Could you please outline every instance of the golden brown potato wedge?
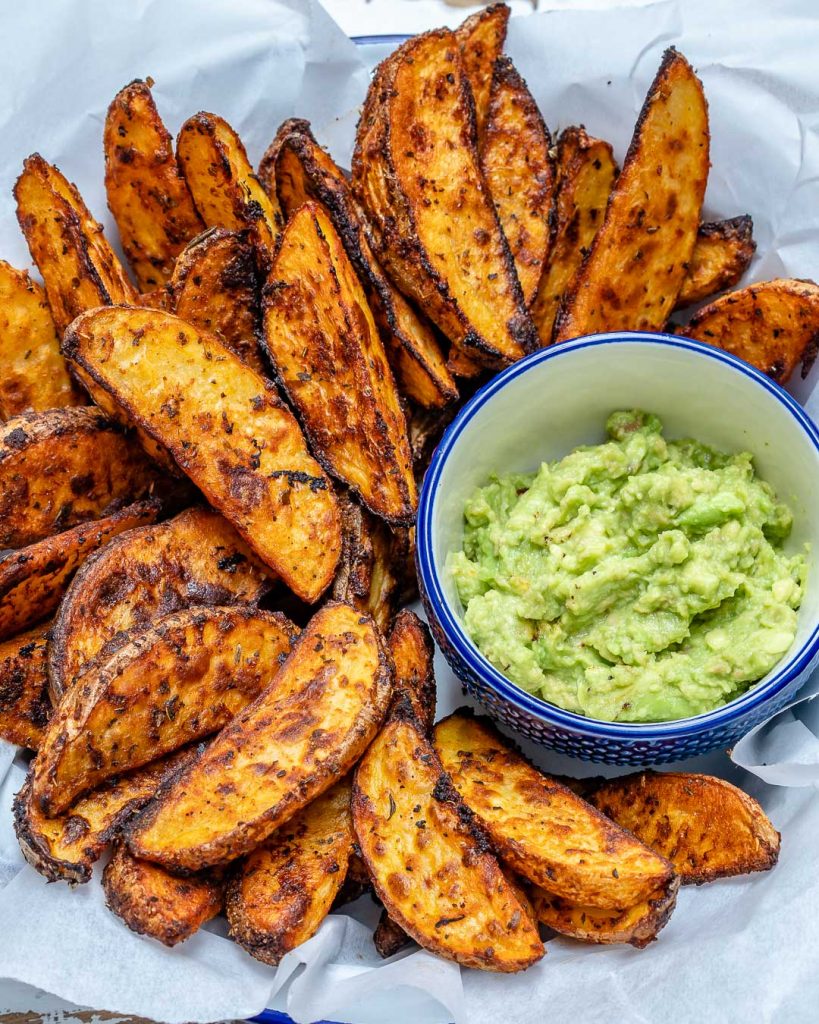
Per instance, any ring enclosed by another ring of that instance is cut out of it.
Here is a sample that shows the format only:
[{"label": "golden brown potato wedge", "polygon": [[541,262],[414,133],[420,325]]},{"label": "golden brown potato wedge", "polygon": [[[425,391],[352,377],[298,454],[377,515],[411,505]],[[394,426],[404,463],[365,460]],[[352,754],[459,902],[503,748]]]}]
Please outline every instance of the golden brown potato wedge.
[{"label": "golden brown potato wedge", "polygon": [[43,287],[30,279],[28,272],[19,270],[0,259],[0,420],[6,420],[28,410],[38,411],[85,404],[86,399],[73,385],[59,348],[59,340]]},{"label": "golden brown potato wedge", "polygon": [[606,207],[618,170],[610,144],[588,135],[583,127],[568,127],[559,136],[556,152],[558,187],[555,205],[555,235],[546,268],[540,281],[532,312],[543,346],[551,343],[555,319],[560,305],[581,265],[604,218]]},{"label": "golden brown potato wedge", "polygon": [[120,533],[156,520],[161,510],[161,504],[152,498],[132,505],[96,521],[79,525],[21,549],[0,553],[0,640],[13,636],[52,614],[58,605],[75,571],[88,556]]},{"label": "golden brown potato wedge", "polygon": [[747,361],[780,383],[786,383],[800,363],[803,380],[812,368],[819,350],[819,286],[811,281],[776,279],[728,293],[698,311],[681,333],[729,352]]},{"label": "golden brown potato wedge", "polygon": [[467,18],[454,33],[473,95],[477,133],[480,139],[488,114],[494,64],[502,52],[505,41],[510,10],[506,3],[494,3]]},{"label": "golden brown potato wedge", "polygon": [[509,57],[500,56],[495,62],[487,117],[480,145],[481,166],[503,230],[509,244],[526,306],[532,306],[551,246],[556,178],[554,162],[550,154],[551,137],[528,87]]},{"label": "golden brown potato wedge", "polygon": [[275,831],[269,839],[240,863],[228,886],[225,903],[231,936],[255,958],[275,966],[284,954],[312,937],[330,910],[345,879],[354,841],[350,811],[351,782],[345,778],[315,800]]},{"label": "golden brown potato wedge", "polygon": [[225,882],[212,873],[183,878],[171,874],[157,865],[134,858],[122,843],[118,842],[103,873],[102,884],[108,908],[133,931],[172,947],[192,936],[201,926],[219,913],[223,906]]},{"label": "golden brown potato wedge", "polygon": [[362,288],[328,215],[312,200],[301,207],[286,224],[264,293],[264,345],[279,380],[299,415],[313,452],[327,471],[349,486],[373,513],[396,525],[413,521],[418,499],[405,418],[387,360]]},{"label": "golden brown potato wedge", "polygon": [[72,884],[90,881],[93,866],[105,848],[119,833],[126,820],[152,797],[164,776],[195,756],[196,748],[180,751],[120,777],[110,778],[86,797],[82,797],[60,816],[47,818],[32,800],[31,786],[32,770],[28,772],[25,782],[14,802],[15,831],[22,851],[29,864],[50,881],[65,880]]},{"label": "golden brown potato wedge", "polygon": [[190,192],[177,164],[172,138],[161,119],[151,93],[151,79],[147,81],[135,80],[120,90],[109,106],[104,128],[105,178],[108,205],[116,221],[123,249],[141,291],[146,292],[158,288],[171,278],[176,257],[187,243],[205,227],[194,206]]},{"label": "golden brown potato wedge", "polygon": [[394,691],[406,696],[425,735],[431,734],[436,712],[436,687],[433,667],[434,647],[428,626],[410,609],[403,609],[395,618],[389,635],[388,644],[394,665]]},{"label": "golden brown potato wedge", "polygon": [[262,359],[259,344],[261,329],[261,298],[253,249],[243,236],[225,229],[213,228],[203,233],[186,246],[176,262],[170,284],[169,310],[199,329],[212,331],[222,343],[262,376],[268,373]]},{"label": "golden brown potato wedge", "polygon": [[730,219],[700,224],[697,238],[682,287],[677,299],[676,308],[683,308],[706,299],[720,291],[735,286],[747,269],[756,250],[756,243],[753,237],[753,220],[748,214]]},{"label": "golden brown potato wedge", "polygon": [[294,119],[285,123],[260,164],[259,173],[268,190],[275,189],[285,214],[289,216],[311,198],[323,204],[362,283],[398,384],[405,395],[424,407],[442,407],[458,398],[458,393],[432,326],[408,303],[383,272],[372,250],[368,226],[343,173],[326,151],[320,147],[313,136],[308,122]]},{"label": "golden brown potato wedge", "polygon": [[309,453],[296,420],[279,400],[271,383],[259,376],[209,334],[203,334],[171,314],[149,310],[120,308],[97,310],[76,320],[63,341],[64,354],[116,400],[153,440],[164,446],[211,503],[232,523],[254,551],[302,600],[315,601],[332,581],[342,544],[337,504],[328,478]]},{"label": "golden brown potato wedge", "polygon": [[515,360],[536,346],[536,332],[525,305],[509,248],[504,236],[479,163],[471,93],[452,33],[441,29],[420,35],[403,44],[381,65],[373,81],[360,122],[353,162],[353,187],[374,228],[377,256],[399,288],[415,301],[451,341],[479,361],[494,366]]},{"label": "golden brown potato wedge", "polygon": [[613,823],[571,791],[539,772],[511,747],[487,718],[477,717],[464,708],[438,723],[432,736],[435,748],[456,789],[487,831],[499,856],[523,877],[572,902],[604,908],[626,908],[642,900],[670,880],[673,871],[669,862]]},{"label": "golden brown potato wedge", "polygon": [[330,602],[313,617],[269,688],[224,729],[196,763],[165,785],[130,829],[129,847],[136,856],[158,862],[172,870],[194,871],[233,860],[249,852],[352,767],[374,736],[384,716],[392,687],[389,663],[379,635],[371,619],[347,605]]},{"label": "golden brown potato wedge", "polygon": [[485,367],[468,355],[464,353],[464,351],[453,345],[450,350],[447,361],[447,367],[455,378],[463,378],[469,380],[475,379],[485,372]]},{"label": "golden brown potato wedge", "polygon": [[100,657],[85,667],[77,683],[65,694],[50,721],[39,748],[33,775],[33,798],[49,817],[62,812],[82,793],[93,789],[107,777],[129,771],[222,728],[269,686],[298,631],[283,615],[240,606],[218,608],[191,608],[165,616],[152,625],[135,627],[124,636],[122,644],[110,657]]},{"label": "golden brown potato wedge", "polygon": [[385,725],[355,770],[352,806],[355,833],[376,892],[393,921],[424,948],[464,966],[503,972],[523,970],[541,958],[545,951],[532,920],[505,877],[482,832],[477,829],[425,736],[406,698],[397,700]]},{"label": "golden brown potato wedge", "polygon": [[0,643],[0,738],[7,741],[33,750],[37,749],[51,713],[51,702],[49,698],[46,659],[49,625],[44,625]]},{"label": "golden brown potato wedge", "polygon": [[672,863],[684,884],[708,882],[718,878],[771,869],[777,862],[781,838],[755,799],[724,780],[700,774],[670,772],[664,773],[642,772],[604,782],[588,798],[601,812],[631,832]]},{"label": "golden brown potato wedge", "polygon": [[68,181],[57,168],[47,162],[37,153],[26,159],[23,172],[16,182],[14,192],[17,203],[17,216],[34,262],[42,275],[51,311],[59,336],[79,313],[96,306],[136,302],[136,292],[125,271],[104,236],[102,227],[91,215],[75,186]]},{"label": "golden brown potato wedge", "polygon": [[671,47],[665,54],[639,116],[624,164],[608,203],[604,221],[560,311],[555,326],[555,342],[601,331],[662,329],[677,301],[696,241],[709,166],[709,133],[707,105],[699,79],[683,55]]},{"label": "golden brown potato wedge", "polygon": [[124,640],[124,631],[151,624],[156,618],[194,605],[209,606],[256,603],[270,588],[274,580],[225,519],[215,511],[205,506],[192,508],[161,524],[142,527],[122,535],[86,560],[70,584],[54,621],[47,655],[51,697],[56,704],[88,661]]}]

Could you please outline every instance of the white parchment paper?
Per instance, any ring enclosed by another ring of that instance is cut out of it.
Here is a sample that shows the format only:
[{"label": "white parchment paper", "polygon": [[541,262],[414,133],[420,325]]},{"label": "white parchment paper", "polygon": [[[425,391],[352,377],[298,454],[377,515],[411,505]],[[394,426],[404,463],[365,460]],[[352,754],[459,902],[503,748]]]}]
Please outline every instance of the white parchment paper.
[{"label": "white parchment paper", "polygon": [[[683,891],[671,923],[649,949],[587,947],[556,938],[542,964],[510,978],[465,971],[418,950],[380,962],[370,940],[377,912],[367,897],[326,921],[315,937],[285,958],[277,971],[256,963],[224,937],[224,926],[217,922],[174,951],[132,934],[106,910],[97,880],[74,891],[46,882],[24,864],[11,829],[10,801],[23,780],[24,761],[0,743],[0,1008],[32,1009],[42,989],[69,1003],[176,1022],[236,1018],[279,1006],[300,1022],[328,1019],[361,1024],[432,1024],[497,1020],[512,1024],[622,1022],[814,1022],[819,1004],[819,877],[813,866],[819,833],[819,700],[809,700],[819,687],[813,680],[794,705],[744,739],[733,752],[690,761],[688,767],[729,777],[757,797],[783,834],[782,861],[773,873]],[[37,149],[68,174],[115,239],[105,207],[101,137],[105,108],[117,89],[134,77],[153,76],[158,105],[172,132],[195,110],[211,109],[235,124],[255,161],[283,118],[296,114],[310,118],[319,137],[346,163],[370,65],[384,49],[356,49],[313,0],[233,0],[229,4],[191,0],[41,0],[36,4],[7,4],[0,16],[0,195],[8,197],[24,156]],[[508,45],[554,133],[573,122],[611,140],[622,158],[640,105],[665,47],[674,43],[696,64],[709,97],[713,140],[707,212],[718,218],[752,212],[759,249],[749,280],[781,274],[819,278],[819,22],[809,0],[770,4],[765,0],[670,0],[622,4],[592,1],[511,20]],[[29,259],[8,198],[0,203],[0,257],[25,266]],[[584,776],[600,769],[523,744],[544,768]],[[442,715],[465,701],[441,657],[437,664]],[[793,392],[818,416],[817,369],[807,382],[796,381]]]}]

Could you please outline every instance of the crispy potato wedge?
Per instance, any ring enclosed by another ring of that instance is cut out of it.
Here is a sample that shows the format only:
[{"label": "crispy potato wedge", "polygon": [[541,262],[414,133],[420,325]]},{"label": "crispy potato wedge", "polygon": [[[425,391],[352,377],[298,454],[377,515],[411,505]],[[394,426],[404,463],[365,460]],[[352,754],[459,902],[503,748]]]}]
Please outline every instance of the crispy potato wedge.
[{"label": "crispy potato wedge", "polygon": [[59,349],[59,340],[43,287],[31,279],[27,271],[18,270],[0,259],[0,420],[7,420],[27,410],[39,411],[86,404],[86,398],[75,388]]},{"label": "crispy potato wedge", "polygon": [[753,220],[748,214],[734,218],[700,224],[697,238],[682,287],[677,299],[676,308],[683,308],[706,299],[718,292],[735,286],[747,269],[756,250],[756,243],[753,237]]},{"label": "crispy potato wedge", "polygon": [[709,165],[709,133],[707,105],[700,81],[683,55],[671,47],[665,54],[642,109],[622,169],[610,197],[603,222],[554,324],[556,342],[600,331],[662,329],[677,301],[696,241]]},{"label": "crispy potato wedge", "polygon": [[254,247],[260,268],[266,270],[274,250],[283,221],[276,197],[268,195],[253,171],[241,139],[230,125],[219,116],[201,111],[188,119],[181,128],[177,140],[177,156],[198,212],[207,227],[225,228],[234,231],[246,231]]},{"label": "crispy potato wedge", "polygon": [[801,362],[801,375],[804,380],[814,363],[819,349],[819,286],[811,281],[776,279],[728,293],[698,311],[681,333],[729,352],[747,361],[780,383],[786,383]]},{"label": "crispy potato wedge", "polygon": [[350,811],[351,782],[345,778],[315,800],[275,831],[269,839],[242,861],[228,885],[225,904],[231,936],[257,960],[276,966],[284,954],[310,938],[330,911],[345,879],[354,841]]},{"label": "crispy potato wedge", "polygon": [[309,122],[294,119],[285,123],[260,164],[259,174],[269,192],[275,188],[284,213],[289,216],[310,199],[318,200],[326,210],[362,283],[398,385],[406,396],[424,407],[442,407],[457,399],[458,393],[432,326],[407,301],[385,275],[374,254],[363,213],[354,199],[346,178],[327,151],[319,146],[311,132]]},{"label": "crispy potato wedge", "polygon": [[139,446],[96,409],[89,406],[23,413],[0,427],[0,548],[20,548],[110,512],[151,493],[157,478],[153,467]]},{"label": "crispy potato wedge", "polygon": [[669,862],[613,823],[565,787],[542,774],[513,749],[487,718],[477,717],[464,708],[436,724],[432,740],[443,765],[463,799],[487,831],[499,856],[524,878],[572,902],[604,908],[626,908],[646,898],[671,878],[672,868]]},{"label": "crispy potato wedge", "polygon": [[556,165],[558,184],[555,206],[555,233],[546,268],[541,278],[532,311],[542,345],[550,345],[557,312],[603,220],[607,204],[618,170],[610,144],[588,135],[583,127],[569,127],[560,134],[556,149]]},{"label": "crispy potato wedge", "polygon": [[450,350],[447,361],[447,366],[454,377],[470,380],[477,378],[485,372],[485,367],[461,350],[457,346],[453,345]]},{"label": "crispy potato wedge", "polygon": [[353,823],[360,849],[377,893],[392,920],[424,948],[464,966],[503,972],[521,971],[541,958],[545,951],[532,920],[505,877],[484,836],[452,786],[405,697],[397,700],[385,725],[356,769],[352,801]]},{"label": "crispy potato wedge", "polygon": [[436,712],[436,688],[433,665],[434,647],[429,628],[415,613],[408,609],[403,609],[395,618],[389,635],[388,644],[394,665],[394,691],[407,697],[420,726],[426,735],[431,735]]},{"label": "crispy potato wedge", "polygon": [[352,767],[371,741],[384,717],[391,690],[391,672],[382,641],[371,619],[347,605],[330,602],[313,617],[269,688],[224,729],[195,764],[164,786],[130,829],[129,847],[136,856],[158,862],[172,870],[191,871],[227,862],[249,852]]},{"label": "crispy potato wedge", "polygon": [[562,935],[586,942],[601,944],[626,943],[640,949],[652,942],[668,921],[675,906],[680,880],[676,875],[646,899],[624,910],[615,910],[579,905],[569,902],[542,889],[535,889],[532,895],[534,913],[539,923]]},{"label": "crispy potato wedge", "polygon": [[194,206],[190,192],[177,164],[172,138],[161,119],[151,93],[151,81],[135,80],[120,90],[109,105],[104,129],[105,183],[109,208],[117,224],[123,249],[141,291],[145,292],[158,288],[170,279],[176,258],[185,245],[205,227]]},{"label": "crispy potato wedge", "polygon": [[221,514],[205,506],[192,508],[161,524],[142,527],[122,535],[88,558],[73,579],[61,603],[52,628],[48,656],[49,687],[52,698],[56,704],[88,661],[124,640],[125,632],[186,607],[255,604],[274,584],[270,575]]},{"label": "crispy potato wedge", "polygon": [[214,227],[196,238],[183,250],[176,263],[170,285],[169,310],[199,329],[213,332],[222,343],[262,376],[268,374],[260,353],[261,315],[261,298],[253,250],[250,244],[238,233]]},{"label": "crispy potato wedge", "polygon": [[107,907],[133,931],[172,947],[192,936],[201,926],[219,913],[223,906],[225,882],[212,873],[183,878],[171,874],[157,865],[134,858],[122,843],[118,842],[103,873],[102,882]]},{"label": "crispy potato wedge", "polygon": [[526,83],[519,74],[510,58],[502,56],[495,61],[487,116],[480,146],[481,165],[503,230],[509,244],[526,306],[532,306],[551,246],[553,222],[553,210],[557,180],[554,162],[550,154],[551,136]]},{"label": "crispy potato wedge", "polygon": [[33,798],[49,817],[64,811],[82,793],[91,790],[106,778],[125,772],[219,730],[269,686],[298,632],[283,615],[240,606],[217,608],[191,608],[165,616],[150,626],[138,626],[127,632],[117,651],[86,666],[76,683],[62,699],[50,721],[40,746],[33,776]]},{"label": "crispy potato wedge", "polygon": [[669,772],[665,773],[643,772],[603,782],[588,798],[601,812],[628,830],[672,863],[683,884],[708,882],[718,878],[772,869],[777,862],[781,838],[755,799],[724,780],[700,774]]},{"label": "crispy potato wedge", "polygon": [[53,319],[60,336],[77,315],[87,309],[103,305],[135,302],[137,294],[126,273],[104,236],[102,227],[91,215],[75,186],[68,181],[57,168],[47,162],[37,153],[25,160],[23,172],[15,184],[14,193],[17,203],[17,216],[34,262],[42,275]]},{"label": "crispy potato wedge", "polygon": [[287,223],[264,292],[264,345],[279,381],[299,415],[314,454],[327,471],[345,483],[373,513],[394,524],[412,523],[418,502],[405,417],[387,360],[362,288],[329,217],[313,200],[301,207]]},{"label": "crispy potato wedge", "polygon": [[209,334],[203,334],[170,314],[149,310],[119,308],[97,310],[78,319],[64,337],[63,347],[67,356],[115,399],[155,442],[162,444],[206,497],[237,529],[257,555],[303,600],[314,602],[332,581],[341,547],[338,507],[327,476],[309,454],[297,422],[278,398],[272,384],[259,376]]},{"label": "crispy potato wedge", "polygon": [[89,555],[120,533],[156,520],[161,510],[160,502],[151,499],[136,503],[101,519],[80,525],[20,549],[0,553],[0,640],[13,636],[52,614],[58,605],[75,571]]},{"label": "crispy potato wedge", "polygon": [[373,942],[377,952],[382,958],[386,959],[398,953],[413,941],[404,929],[391,918],[388,911],[383,909],[373,935]]},{"label": "crispy potato wedge", "polygon": [[399,288],[416,302],[450,340],[480,362],[496,366],[515,360],[536,346],[536,332],[525,305],[509,248],[504,236],[479,163],[471,93],[452,32],[441,30],[422,34],[401,45],[378,69],[362,113],[353,161],[353,187],[372,224],[377,256]]},{"label": "crispy potato wedge", "polygon": [[37,749],[51,713],[46,666],[49,628],[47,624],[0,643],[0,738],[7,741],[32,750]]},{"label": "crispy potato wedge", "polygon": [[90,881],[93,866],[109,843],[118,835],[127,819],[150,800],[165,775],[177,769],[197,754],[194,748],[180,751],[122,776],[108,779],[96,790],[75,802],[63,815],[47,818],[33,801],[31,788],[32,770],[28,772],[24,785],[15,798],[14,807],[15,831],[22,851],[29,864],[50,881],[64,880],[72,884]]},{"label": "crispy potato wedge", "polygon": [[494,65],[501,53],[505,42],[510,11],[506,3],[495,3],[468,17],[455,32],[464,67],[473,95],[477,133],[480,139],[488,116]]}]

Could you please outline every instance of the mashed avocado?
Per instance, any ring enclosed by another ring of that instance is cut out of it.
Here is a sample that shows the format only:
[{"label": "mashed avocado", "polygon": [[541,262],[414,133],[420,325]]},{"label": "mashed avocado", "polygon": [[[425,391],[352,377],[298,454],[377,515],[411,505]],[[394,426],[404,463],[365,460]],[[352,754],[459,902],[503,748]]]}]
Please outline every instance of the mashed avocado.
[{"label": "mashed avocado", "polygon": [[692,440],[665,441],[659,419],[638,410],[612,413],[607,422],[608,444],[581,448],[529,475],[495,476],[466,502],[464,548],[447,560],[464,607],[465,628],[485,657],[519,686],[560,707],[602,720],[644,722],[676,719],[705,712],[733,699],[770,671],[793,643],[807,569],[805,554],[786,555],[781,548],[790,531],[793,516],[767,483],[756,476],[750,453],[725,454]]}]

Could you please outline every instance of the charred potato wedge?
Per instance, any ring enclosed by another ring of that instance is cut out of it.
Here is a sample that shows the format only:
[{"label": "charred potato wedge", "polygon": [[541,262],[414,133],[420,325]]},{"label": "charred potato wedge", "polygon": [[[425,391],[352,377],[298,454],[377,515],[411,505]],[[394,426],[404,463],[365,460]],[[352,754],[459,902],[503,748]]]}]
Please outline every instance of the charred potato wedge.
[{"label": "charred potato wedge", "polygon": [[141,291],[146,292],[158,288],[170,279],[176,258],[185,245],[204,228],[176,159],[172,138],[161,119],[151,93],[151,81],[135,80],[120,90],[109,106],[104,128],[105,184],[109,208],[117,224],[123,249]]},{"label": "charred potato wedge", "polygon": [[609,909],[629,907],[646,898],[671,878],[672,868],[668,861],[618,826],[565,787],[539,772],[506,742],[490,721],[461,709],[435,725],[433,737],[435,749],[461,797],[486,830],[499,857],[524,878],[572,902]]},{"label": "charred potato wedge", "polygon": [[643,772],[604,782],[589,798],[601,812],[628,830],[672,863],[683,884],[700,884],[720,878],[772,869],[777,862],[780,846],[780,836],[757,802],[741,790],[722,779],[699,774],[670,772],[665,773]]},{"label": "charred potato wedge", "polygon": [[685,57],[671,47],[666,53],[642,108],[624,164],[608,202],[604,221],[562,307],[555,326],[555,340],[559,342],[598,331],[661,330],[677,302],[696,241],[709,166],[709,130],[707,105],[700,82]]},{"label": "charred potato wedge", "polygon": [[226,896],[226,913],[232,937],[257,960],[276,966],[284,954],[312,937],[331,909],[345,879],[353,845],[353,835],[350,811],[350,782],[346,778],[320,796],[274,832],[272,836],[241,863],[230,881]]},{"label": "charred potato wedge", "polygon": [[756,250],[756,243],[753,237],[753,222],[750,216],[744,215],[731,219],[701,224],[683,284],[677,300],[676,308],[683,308],[708,298],[716,293],[735,286],[747,269]]},{"label": "charred potato wedge", "polygon": [[434,645],[428,628],[415,613],[405,608],[396,616],[389,634],[388,644],[394,665],[394,690],[407,698],[422,729],[426,735],[431,735],[436,711],[436,687],[433,667]]},{"label": "charred potato wedge", "polygon": [[394,524],[408,524],[414,519],[417,497],[405,417],[385,354],[361,286],[330,219],[319,205],[311,201],[302,206],[287,223],[265,288],[264,309],[264,345],[280,382],[298,413],[313,451],[326,470],[349,486],[373,513]]},{"label": "charred potato wedge", "polygon": [[536,347],[536,331],[527,311],[509,247],[504,236],[479,163],[471,92],[452,32],[441,30],[422,34],[403,44],[380,66],[373,81],[360,122],[352,166],[354,191],[373,225],[377,257],[401,290],[416,302],[450,340],[477,361],[491,365],[504,365]]},{"label": "charred potato wedge", "polygon": [[810,281],[776,279],[728,293],[698,311],[682,332],[687,336],[723,349],[755,366],[779,383],[786,383],[801,362],[803,380],[811,370],[819,349],[819,286]]},{"label": "charred potato wedge", "polygon": [[14,744],[34,750],[38,748],[42,735],[51,713],[51,704],[48,693],[46,658],[48,638],[48,626],[41,626],[0,644],[0,738]]},{"label": "charred potato wedge", "polygon": [[383,909],[373,935],[373,942],[379,956],[385,959],[395,955],[413,941],[404,929],[393,920],[386,909]]},{"label": "charred potato wedge", "polygon": [[494,3],[467,18],[454,33],[473,96],[477,136],[481,138],[489,110],[494,65],[502,52],[506,37],[510,8],[504,3]]},{"label": "charred potato wedge", "polygon": [[530,306],[536,296],[551,245],[556,172],[551,155],[551,137],[531,93],[509,58],[501,56],[495,62],[487,117],[480,145],[481,166],[504,233],[509,244],[526,306]]},{"label": "charred potato wedge", "polygon": [[147,309],[99,309],[76,320],[62,342],[65,355],[113,398],[153,441],[163,446],[211,503],[232,523],[258,556],[304,601],[314,602],[332,581],[340,552],[341,540],[337,505],[329,480],[309,453],[296,420],[280,401],[272,384],[256,374],[212,335],[204,334],[170,314]]},{"label": "charred potato wedge", "polygon": [[373,738],[385,714],[392,684],[388,660],[373,621],[345,604],[328,603],[314,616],[268,689],[219,734],[199,760],[166,784],[129,830],[129,847],[136,856],[156,862],[171,870],[194,871],[233,860],[249,852],[352,767]]},{"label": "charred potato wedge", "polygon": [[58,605],[74,573],[87,557],[120,533],[156,520],[161,510],[159,502],[147,499],[94,522],[83,524],[20,549],[0,553],[0,640],[13,636],[52,614]]}]

